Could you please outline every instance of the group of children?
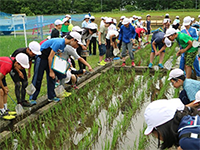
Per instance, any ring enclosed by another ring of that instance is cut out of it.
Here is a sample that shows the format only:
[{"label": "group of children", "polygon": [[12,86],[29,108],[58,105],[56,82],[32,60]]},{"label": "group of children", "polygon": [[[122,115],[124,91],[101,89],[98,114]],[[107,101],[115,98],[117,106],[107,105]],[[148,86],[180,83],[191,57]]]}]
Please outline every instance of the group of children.
[{"label": "group of children", "polygon": [[[151,42],[152,47],[152,51],[150,57],[150,61],[149,68],[151,68],[154,56],[160,55],[160,61],[158,67],[163,68],[162,63],[161,65],[164,55],[164,51],[166,47],[171,47],[172,43],[176,39],[180,47],[180,49],[176,54],[177,57],[181,55],[180,65],[180,69],[174,69],[170,72],[168,80],[170,80],[171,84],[176,88],[182,87],[183,90],[179,93],[179,98],[174,98],[169,100],[165,99],[155,101],[150,103],[147,107],[144,114],[145,120],[147,124],[147,128],[144,133],[146,135],[153,134],[158,140],[158,148],[165,149],[174,146],[179,150],[200,149],[200,91],[199,70],[199,63],[197,54],[199,45],[195,46],[194,41],[200,41],[200,35],[199,28],[200,22],[194,22],[194,19],[188,16],[183,19],[183,24],[180,28],[180,23],[179,16],[177,16],[172,25],[168,13],[163,21],[163,30],[156,30],[153,34]],[[193,66],[197,76],[197,80],[190,79],[191,77]],[[159,51],[155,50],[158,45]],[[162,142],[161,147],[160,146],[160,139]],[[198,17],[200,21],[200,14]],[[191,27],[195,25],[195,28]]]}]

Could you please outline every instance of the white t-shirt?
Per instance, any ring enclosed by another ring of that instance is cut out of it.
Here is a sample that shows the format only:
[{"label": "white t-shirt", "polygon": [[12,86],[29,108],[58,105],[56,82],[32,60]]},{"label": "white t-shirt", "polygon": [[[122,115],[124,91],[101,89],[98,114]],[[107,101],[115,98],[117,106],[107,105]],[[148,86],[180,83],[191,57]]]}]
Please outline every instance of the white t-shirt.
[{"label": "white t-shirt", "polygon": [[116,26],[113,24],[112,24],[108,27],[108,31],[111,30],[117,30]]},{"label": "white t-shirt", "polygon": [[113,37],[117,37],[119,34],[119,32],[115,30],[109,30],[106,36],[106,39],[110,39],[110,36],[114,34],[115,36]]},{"label": "white t-shirt", "polygon": [[101,20],[100,25],[100,27],[105,25],[105,24],[103,20]]}]

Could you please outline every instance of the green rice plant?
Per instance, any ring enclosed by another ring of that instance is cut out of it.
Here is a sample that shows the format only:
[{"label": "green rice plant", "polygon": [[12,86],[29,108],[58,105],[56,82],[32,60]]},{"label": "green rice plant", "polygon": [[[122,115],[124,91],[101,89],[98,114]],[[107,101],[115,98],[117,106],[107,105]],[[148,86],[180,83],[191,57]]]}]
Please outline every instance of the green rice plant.
[{"label": "green rice plant", "polygon": [[148,138],[145,134],[144,136],[144,132],[146,128],[146,126],[144,126],[143,130],[140,130],[139,142],[138,146],[138,150],[145,149],[145,148],[148,144],[147,140],[148,142]]},{"label": "green rice plant", "polygon": [[110,140],[108,139],[106,139],[104,148],[102,144],[102,150],[104,149],[105,150],[110,150],[110,145],[111,147],[110,142]]}]

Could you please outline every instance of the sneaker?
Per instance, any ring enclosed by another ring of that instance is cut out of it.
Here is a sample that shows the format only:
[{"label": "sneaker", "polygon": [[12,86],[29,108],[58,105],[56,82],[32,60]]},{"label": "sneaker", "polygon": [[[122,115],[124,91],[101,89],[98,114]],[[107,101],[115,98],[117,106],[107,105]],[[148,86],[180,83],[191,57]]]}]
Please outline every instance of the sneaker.
[{"label": "sneaker", "polygon": [[99,62],[96,64],[100,66],[100,62]]},{"label": "sneaker", "polygon": [[68,97],[72,94],[69,92],[64,92],[63,96],[66,97]]},{"label": "sneaker", "polygon": [[33,105],[36,105],[36,103],[37,105],[36,100],[30,100],[29,103]]},{"label": "sneaker", "polygon": [[164,68],[162,64],[158,64],[159,68],[163,69]]},{"label": "sneaker", "polygon": [[17,114],[16,111],[12,111],[8,109],[5,111],[10,115],[16,115]]},{"label": "sneaker", "polygon": [[107,64],[104,60],[100,61],[104,64]]},{"label": "sneaker", "polygon": [[132,61],[131,66],[134,67],[135,65],[134,61]]},{"label": "sneaker", "polygon": [[151,68],[152,68],[153,64],[151,63],[149,63],[148,67]]},{"label": "sneaker", "polygon": [[55,97],[51,99],[48,99],[49,102],[54,101],[55,102],[59,102],[61,100],[59,98]]},{"label": "sneaker", "polygon": [[8,120],[15,119],[15,116],[11,115],[7,114],[9,113],[5,111],[3,114],[1,110],[0,112],[0,118]]},{"label": "sneaker", "polygon": [[71,88],[78,89],[77,85],[76,87],[76,84],[70,86],[73,87]]},{"label": "sneaker", "polygon": [[24,107],[32,107],[34,105],[30,103],[29,102],[25,100],[23,101],[22,101],[21,105]]},{"label": "sneaker", "polygon": [[121,66],[122,67],[126,66],[125,62],[123,62]]},{"label": "sneaker", "polygon": [[103,60],[100,62],[98,62],[99,67],[100,66],[104,66],[105,64]]}]

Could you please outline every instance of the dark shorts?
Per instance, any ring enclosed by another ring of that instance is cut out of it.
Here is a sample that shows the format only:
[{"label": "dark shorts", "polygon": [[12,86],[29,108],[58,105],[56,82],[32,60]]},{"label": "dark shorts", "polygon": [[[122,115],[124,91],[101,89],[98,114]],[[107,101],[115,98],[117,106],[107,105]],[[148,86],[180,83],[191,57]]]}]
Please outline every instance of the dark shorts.
[{"label": "dark shorts", "polygon": [[185,53],[185,65],[189,66],[193,66],[194,61],[196,57],[197,51],[193,52],[189,52]]},{"label": "dark shorts", "polygon": [[151,30],[147,30],[146,35],[149,35],[151,32]]},{"label": "dark shorts", "polygon": [[[158,46],[159,51],[164,45],[165,44],[161,44],[157,45],[156,43],[156,50]],[[151,50],[152,48],[151,52],[155,52],[152,45],[152,40],[151,43]],[[165,52],[165,50],[161,51],[164,52]]]},{"label": "dark shorts", "polygon": [[[4,78],[2,80],[3,85],[6,87],[7,85],[5,75]],[[2,88],[0,85],[0,90]]]},{"label": "dark shorts", "polygon": [[99,55],[102,56],[106,53],[106,45],[104,44],[102,44],[98,46],[99,48]]}]

